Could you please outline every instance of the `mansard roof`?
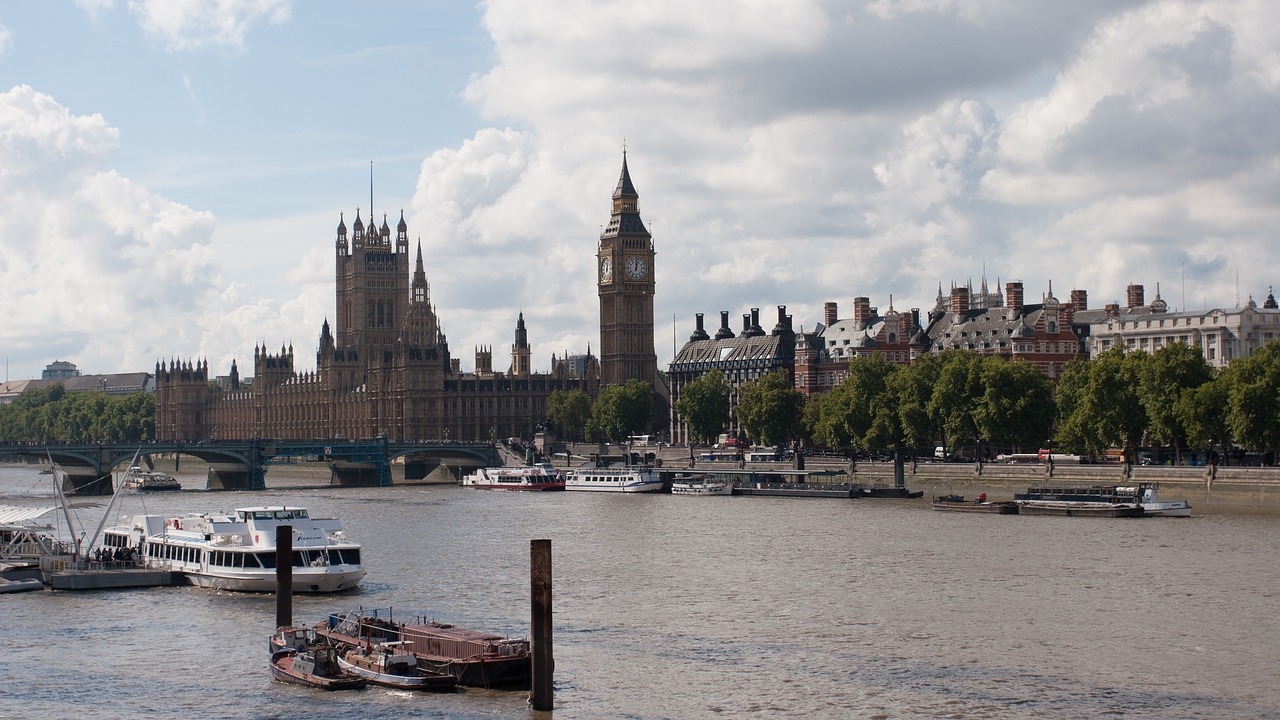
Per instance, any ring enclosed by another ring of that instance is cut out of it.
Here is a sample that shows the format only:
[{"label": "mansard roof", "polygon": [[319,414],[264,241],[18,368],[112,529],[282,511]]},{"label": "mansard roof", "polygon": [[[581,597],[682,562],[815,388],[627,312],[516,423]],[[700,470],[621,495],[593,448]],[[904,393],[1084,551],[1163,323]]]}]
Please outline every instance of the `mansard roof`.
[{"label": "mansard roof", "polygon": [[[1011,340],[1035,338],[1036,334],[1035,326],[1043,320],[1047,322],[1056,319],[1056,311],[1048,310],[1041,304],[1023,306],[1020,310],[1006,307],[972,309],[960,314],[948,312],[931,324],[927,331],[930,340],[940,349],[961,349],[1008,348]],[[1070,327],[1061,327],[1058,332],[1067,331]]]},{"label": "mansard roof", "polygon": [[743,362],[765,367],[771,367],[788,363],[793,356],[794,338],[789,334],[779,334],[690,341],[682,347],[671,366],[672,371],[687,370],[707,370],[732,362]]}]

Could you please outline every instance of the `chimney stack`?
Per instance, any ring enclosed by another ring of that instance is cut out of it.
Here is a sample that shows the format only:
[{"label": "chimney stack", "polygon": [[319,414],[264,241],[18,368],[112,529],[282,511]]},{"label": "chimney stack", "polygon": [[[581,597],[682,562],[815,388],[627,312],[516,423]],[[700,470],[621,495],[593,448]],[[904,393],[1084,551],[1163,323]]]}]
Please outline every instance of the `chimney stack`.
[{"label": "chimney stack", "polygon": [[729,311],[721,311],[721,324],[719,329],[715,336],[716,341],[735,337],[735,335],[729,326]]},{"label": "chimney stack", "polygon": [[1070,295],[1071,299],[1071,305],[1076,313],[1077,312],[1087,310],[1087,291],[1085,290],[1076,289],[1071,291]]},{"label": "chimney stack", "polygon": [[951,293],[951,312],[955,314],[961,314],[967,312],[970,308],[970,297],[968,287],[962,286],[952,288]]},{"label": "chimney stack", "polygon": [[1145,305],[1144,296],[1144,287],[1140,284],[1131,284],[1127,286],[1127,308],[1137,308]]},{"label": "chimney stack", "polygon": [[871,317],[869,298],[864,296],[860,296],[853,299],[853,319],[856,327],[862,327]]},{"label": "chimney stack", "polygon": [[696,327],[695,332],[690,336],[690,341],[708,340],[709,336],[704,329],[704,317],[703,313],[696,313]]},{"label": "chimney stack", "polygon": [[824,322],[827,327],[832,327],[838,320],[837,302],[827,302],[824,306]]},{"label": "chimney stack", "polygon": [[1005,292],[1005,303],[1008,308],[1012,310],[1015,315],[1022,311],[1024,303],[1023,284],[1020,282],[1007,282]]}]

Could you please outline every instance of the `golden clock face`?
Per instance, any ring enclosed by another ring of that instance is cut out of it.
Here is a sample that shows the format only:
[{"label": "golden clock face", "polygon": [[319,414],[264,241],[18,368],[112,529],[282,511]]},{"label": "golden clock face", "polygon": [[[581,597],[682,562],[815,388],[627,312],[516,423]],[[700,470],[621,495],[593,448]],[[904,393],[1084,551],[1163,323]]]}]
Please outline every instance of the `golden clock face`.
[{"label": "golden clock face", "polygon": [[602,282],[609,282],[612,278],[612,267],[611,258],[605,257],[600,260],[600,278]]},{"label": "golden clock face", "polygon": [[636,280],[641,279],[645,276],[647,269],[646,262],[642,258],[633,256],[628,259],[626,265],[626,271],[629,278]]}]

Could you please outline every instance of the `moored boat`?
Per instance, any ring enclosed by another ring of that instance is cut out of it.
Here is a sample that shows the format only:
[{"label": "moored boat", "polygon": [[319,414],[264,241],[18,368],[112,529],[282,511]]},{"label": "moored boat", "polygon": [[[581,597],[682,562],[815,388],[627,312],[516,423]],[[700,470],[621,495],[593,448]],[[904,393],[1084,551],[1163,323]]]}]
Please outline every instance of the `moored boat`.
[{"label": "moored boat", "polygon": [[565,480],[557,469],[546,463],[531,466],[513,467],[482,467],[463,477],[461,485],[481,489],[532,490],[540,491],[565,489]]},{"label": "moored boat", "polygon": [[1050,515],[1080,517],[1143,517],[1144,513],[1143,508],[1137,505],[1060,501],[1018,501],[1018,514],[1029,515]]},{"label": "moored boat", "polygon": [[181,572],[192,585],[244,592],[274,592],[276,588],[276,527],[284,525],[292,526],[292,586],[295,593],[329,593],[355,589],[366,572],[361,563],[360,545],[347,539],[337,519],[311,518],[306,508],[282,506],[237,508],[233,513],[192,513],[185,516],[139,515],[104,531],[102,545],[107,550],[138,549],[140,564],[146,568]]},{"label": "moored boat", "polygon": [[128,472],[122,478],[125,488],[137,492],[153,492],[176,491],[183,489],[180,482],[167,473],[151,471],[143,471],[137,466],[129,468]]},{"label": "moored boat", "polygon": [[1158,496],[1157,484],[1151,483],[1143,483],[1136,486],[1128,487],[1118,487],[1117,491],[1134,493],[1146,516],[1161,517],[1191,517],[1191,507],[1188,501],[1184,500],[1168,501],[1161,501]]},{"label": "moored boat", "polygon": [[962,495],[951,495],[935,496],[931,504],[931,509],[939,511],[1006,514],[1016,514],[1018,510],[1017,503],[1010,501],[988,501],[984,493],[975,500],[966,500]]},{"label": "moored boat", "polygon": [[316,633],[344,649],[360,648],[371,643],[399,642],[416,657],[420,669],[452,675],[460,685],[478,687],[527,687],[531,673],[530,644],[528,640],[461,628],[420,618],[410,623],[401,623],[391,620],[390,611],[364,610],[343,615],[331,615],[328,621],[315,625]]},{"label": "moored boat", "polygon": [[1014,499],[1018,506],[1018,514],[1071,516],[1078,517],[1143,517],[1145,513],[1133,488],[1120,488],[1116,486],[1096,485],[1092,486],[1053,487],[1030,487],[1026,493],[1015,494]]},{"label": "moored boat", "polygon": [[272,676],[281,681],[329,691],[337,690],[360,689],[367,685],[368,680],[364,677],[343,671],[336,662],[336,652],[334,648],[325,646],[317,646],[304,650],[286,648],[274,652],[271,657]]},{"label": "moored boat", "polygon": [[400,689],[415,690],[448,690],[456,687],[458,679],[450,674],[419,668],[417,657],[407,648],[408,643],[404,641],[393,641],[358,647],[351,647],[338,654],[337,659],[339,665],[344,671],[364,677],[374,684]]},{"label": "moored boat", "polygon": [[734,487],[732,481],[720,478],[710,474],[691,475],[678,477],[672,482],[671,491],[673,495],[702,496],[732,495]]},{"label": "moored boat", "polygon": [[623,467],[591,468],[582,468],[572,471],[566,481],[566,490],[583,491],[636,493],[641,492],[655,492],[661,490],[664,484],[660,476],[653,468],[645,466],[625,466]]},{"label": "moored boat", "polygon": [[0,578],[0,593],[13,593],[40,590],[44,587],[43,582],[38,579],[30,578],[10,580],[11,579]]}]

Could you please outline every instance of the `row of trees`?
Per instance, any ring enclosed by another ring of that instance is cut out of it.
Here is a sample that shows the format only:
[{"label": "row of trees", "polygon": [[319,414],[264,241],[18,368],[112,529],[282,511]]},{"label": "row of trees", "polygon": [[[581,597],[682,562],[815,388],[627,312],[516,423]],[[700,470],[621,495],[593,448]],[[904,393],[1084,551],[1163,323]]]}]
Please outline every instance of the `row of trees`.
[{"label": "row of trees", "polygon": [[624,384],[603,387],[594,401],[582,390],[554,391],[547,399],[547,416],[565,438],[577,441],[604,442],[619,442],[650,425],[653,409],[653,390],[649,384],[639,380],[631,380]]},{"label": "row of trees", "polygon": [[[1113,349],[1091,360],[1070,362],[1056,386],[1033,364],[959,350],[923,357],[909,365],[894,365],[876,354],[851,360],[846,381],[829,391],[806,399],[794,389],[786,371],[775,371],[739,388],[735,417],[754,443],[777,446],[800,440],[856,452],[924,450],[940,441],[945,447],[987,457],[1003,451],[1033,451],[1050,444],[1065,452],[1100,454],[1109,448],[1123,448],[1131,462],[1139,446],[1168,448],[1180,456],[1185,449],[1224,452],[1236,446],[1267,452],[1280,448],[1280,346],[1277,342],[1233,363],[1223,372],[1214,372],[1197,349],[1181,344],[1168,345],[1151,354]],[[685,387],[675,407],[695,438],[708,443],[729,425],[730,389],[720,373],[713,371]]]},{"label": "row of trees", "polygon": [[28,389],[7,405],[0,405],[0,442],[74,442],[90,440],[109,442],[147,441],[153,439],[155,423],[154,397],[142,392],[116,396],[98,391],[67,393],[62,385],[56,384],[38,389]]}]

